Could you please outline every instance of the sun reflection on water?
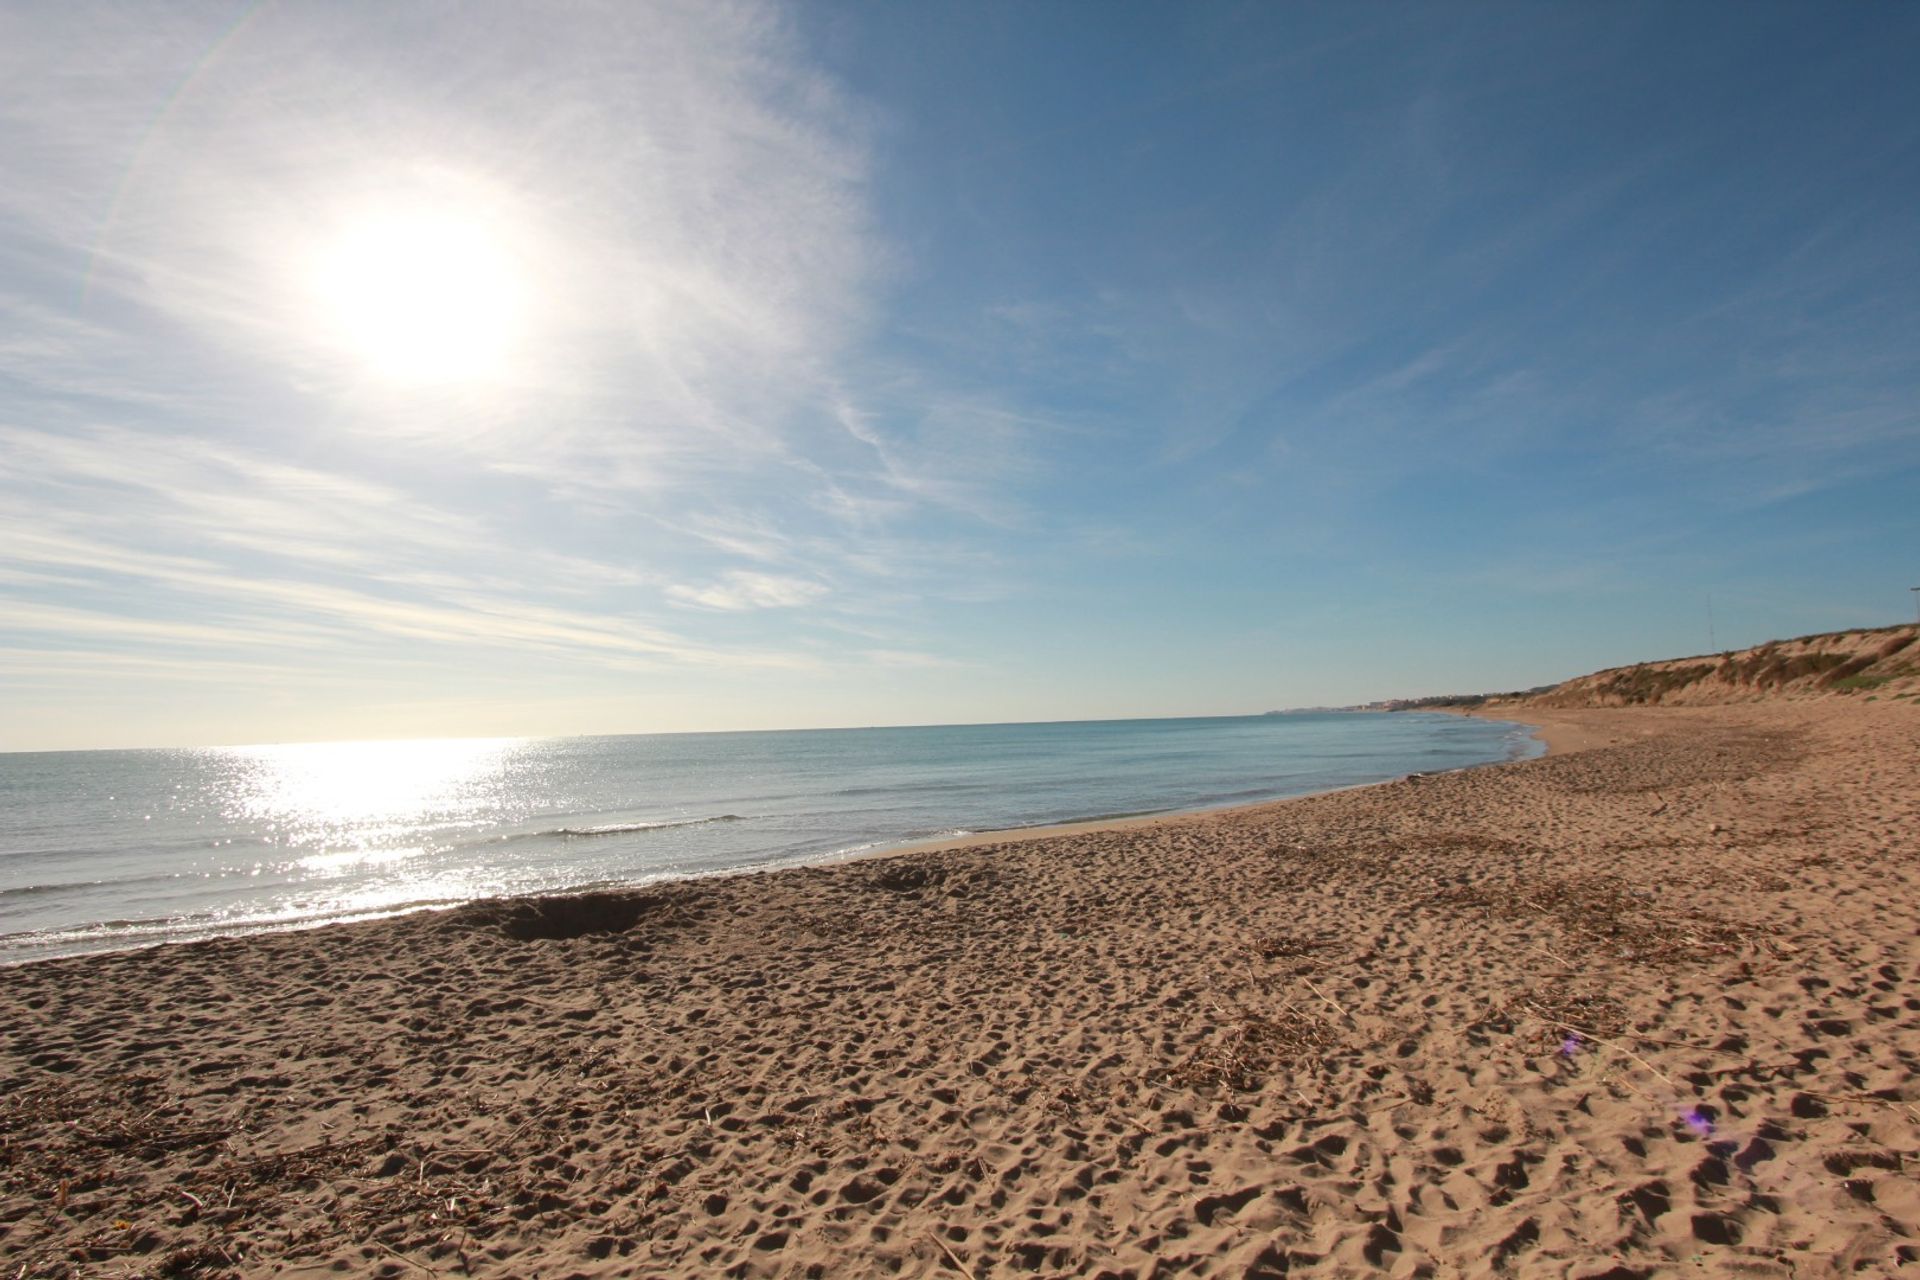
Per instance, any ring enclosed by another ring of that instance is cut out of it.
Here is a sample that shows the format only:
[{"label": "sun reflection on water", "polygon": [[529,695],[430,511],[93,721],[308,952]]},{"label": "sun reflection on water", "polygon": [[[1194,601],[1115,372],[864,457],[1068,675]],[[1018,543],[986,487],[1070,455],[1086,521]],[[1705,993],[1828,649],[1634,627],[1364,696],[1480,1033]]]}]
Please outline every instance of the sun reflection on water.
[{"label": "sun reflection on water", "polygon": [[505,783],[505,766],[519,739],[448,739],[275,745],[221,749],[234,768],[226,817],[264,832],[269,841],[306,854],[300,865],[310,872],[325,874],[370,861],[390,861],[427,851],[420,841],[422,827],[468,828]]}]

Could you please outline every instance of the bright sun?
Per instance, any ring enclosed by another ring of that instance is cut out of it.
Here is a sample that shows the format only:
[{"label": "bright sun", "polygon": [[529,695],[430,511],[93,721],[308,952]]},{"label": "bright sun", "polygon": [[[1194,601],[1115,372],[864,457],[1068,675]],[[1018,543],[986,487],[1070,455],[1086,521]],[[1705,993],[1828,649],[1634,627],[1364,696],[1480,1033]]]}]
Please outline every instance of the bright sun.
[{"label": "bright sun", "polygon": [[469,382],[500,374],[524,320],[524,293],[512,255],[484,223],[441,212],[369,215],[353,222],[317,261],[314,284],[332,340],[384,378],[403,383],[434,384]]}]

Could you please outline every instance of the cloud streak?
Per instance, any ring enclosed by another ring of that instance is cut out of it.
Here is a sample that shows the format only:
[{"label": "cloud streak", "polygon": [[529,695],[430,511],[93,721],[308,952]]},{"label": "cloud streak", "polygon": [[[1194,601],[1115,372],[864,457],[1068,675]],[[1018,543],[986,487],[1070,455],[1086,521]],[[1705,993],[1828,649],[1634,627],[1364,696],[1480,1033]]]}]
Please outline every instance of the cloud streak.
[{"label": "cloud streak", "polygon": [[[580,0],[543,6],[78,2],[0,8],[0,672],[54,723],[62,706],[195,705],[232,683],[332,715],[345,687],[381,688],[371,707],[607,707],[600,728],[680,699],[680,723],[965,717],[1177,709],[1184,689],[1263,688],[1272,613],[1340,619],[1379,564],[1444,569],[1483,603],[1511,568],[1516,600],[1569,599],[1626,525],[1650,538],[1633,564],[1699,577],[1745,562],[1760,515],[1796,509],[1809,547],[1851,520],[1853,560],[1885,578],[1905,513],[1896,479],[1920,463],[1909,157],[1920,140],[1892,15],[1724,26],[1645,10],[1426,15],[1394,23],[1344,9],[1160,10],[1087,36],[1075,9],[951,21],[937,48],[903,7],[824,10],[769,0]],[[456,226],[500,283],[487,358],[438,381],[368,355],[351,315],[403,350],[414,336],[367,296],[319,281],[365,228]],[[1288,670],[1353,667],[1354,653],[1330,641]],[[1519,537],[1544,570],[1499,550]]]},{"label": "cloud streak", "polygon": [[682,603],[714,610],[729,611],[772,608],[792,608],[806,604],[828,593],[826,585],[813,580],[740,570],[725,573],[721,581],[702,587],[676,584],[668,588],[668,596]]}]

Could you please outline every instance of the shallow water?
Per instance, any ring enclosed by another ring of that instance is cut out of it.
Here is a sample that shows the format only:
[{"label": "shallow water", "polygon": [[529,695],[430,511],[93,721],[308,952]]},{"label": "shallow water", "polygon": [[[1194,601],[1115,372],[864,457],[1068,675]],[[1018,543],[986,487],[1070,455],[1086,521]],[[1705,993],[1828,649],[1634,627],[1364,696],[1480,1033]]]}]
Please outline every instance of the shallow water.
[{"label": "shallow water", "polygon": [[1247,803],[1518,757],[1539,749],[1523,726],[1434,714],[1304,713],[1254,717],[576,738],[339,743],[168,750],[0,754],[0,962],[362,918],[489,897],[648,881],[801,862],[931,838],[1054,822]]}]

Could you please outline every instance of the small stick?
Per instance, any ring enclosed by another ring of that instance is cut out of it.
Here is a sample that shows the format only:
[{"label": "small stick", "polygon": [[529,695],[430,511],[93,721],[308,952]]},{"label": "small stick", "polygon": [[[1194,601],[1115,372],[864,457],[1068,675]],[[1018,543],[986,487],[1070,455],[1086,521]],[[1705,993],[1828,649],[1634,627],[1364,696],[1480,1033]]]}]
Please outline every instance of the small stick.
[{"label": "small stick", "polygon": [[1821,1093],[1808,1090],[1801,1090],[1811,1096],[1831,1101],[1897,1106],[1906,1110],[1917,1119],[1920,1119],[1920,1111],[1916,1110],[1914,1103],[1905,1100],[1881,1098],[1870,1095]]},{"label": "small stick", "polygon": [[1559,962],[1569,970],[1576,973],[1583,971],[1568,960],[1542,943],[1536,941],[1533,945],[1538,949]]},{"label": "small stick", "polygon": [[430,1275],[434,1275],[438,1273],[387,1245],[376,1238],[369,1237],[369,1242],[398,1260],[425,1272]]},{"label": "small stick", "polygon": [[1303,976],[1302,981],[1319,997],[1347,1019],[1351,1023],[1357,1025],[1357,1021],[1351,1013],[1328,995],[1309,979]]},{"label": "small stick", "polygon": [[1617,1042],[1594,1034],[1585,1028],[1557,1019],[1549,1017],[1534,1006],[1529,1005],[1551,1025],[1576,1032],[1593,1043],[1604,1045],[1634,1060],[1672,1087],[1678,1089],[1672,1079],[1641,1056]]},{"label": "small stick", "polygon": [[501,1150],[507,1148],[524,1132],[543,1118],[536,1114],[517,1127],[500,1145]]},{"label": "small stick", "polygon": [[[1693,1043],[1658,1037],[1631,1031],[1618,1033],[1623,1037],[1642,1042],[1683,1049],[1693,1052],[1741,1059],[1743,1063],[1758,1068],[1762,1065],[1750,1056]],[[1526,1006],[1547,1021],[1585,1035],[1589,1034],[1584,1028],[1558,1022],[1532,1002],[1525,1002]],[[1787,1042],[1777,1037],[1755,1032],[1751,1033],[1787,1048],[1792,1048]]]},{"label": "small stick", "polygon": [[941,1250],[956,1271],[970,1280],[974,1280],[973,1273],[945,1242],[939,1235],[935,1234],[931,1238]]}]

